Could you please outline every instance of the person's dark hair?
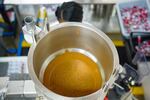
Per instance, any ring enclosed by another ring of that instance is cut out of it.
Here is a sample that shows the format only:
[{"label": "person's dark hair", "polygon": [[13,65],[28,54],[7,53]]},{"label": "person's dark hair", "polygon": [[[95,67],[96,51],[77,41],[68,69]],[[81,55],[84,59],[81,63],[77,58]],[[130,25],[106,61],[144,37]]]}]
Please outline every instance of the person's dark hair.
[{"label": "person's dark hair", "polygon": [[55,13],[56,16],[58,20],[61,19],[66,20],[64,21],[68,21],[81,22],[82,21],[83,13],[82,6],[79,4],[75,2],[71,1],[72,2],[65,2],[59,7],[57,7],[57,9]]}]

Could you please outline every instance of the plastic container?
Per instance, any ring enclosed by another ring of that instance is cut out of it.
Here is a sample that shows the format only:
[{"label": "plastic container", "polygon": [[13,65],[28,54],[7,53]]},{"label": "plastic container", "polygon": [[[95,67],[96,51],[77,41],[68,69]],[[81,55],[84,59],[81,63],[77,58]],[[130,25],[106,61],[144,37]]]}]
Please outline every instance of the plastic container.
[{"label": "plastic container", "polygon": [[145,54],[146,57],[149,62],[150,60],[150,56],[148,48],[149,49],[150,34],[150,32],[131,32],[129,37],[129,41],[130,49],[131,54],[137,54],[135,53],[140,52],[144,54]]},{"label": "plastic container", "polygon": [[[148,15],[147,19],[149,23],[150,21],[150,14],[149,1],[147,0],[133,0],[135,1],[131,0],[133,1],[123,2],[118,2],[116,5],[118,17],[121,30],[122,35],[127,39],[128,39],[130,35],[130,31],[129,33],[126,27],[123,22],[123,16],[120,14],[122,13],[121,10],[129,8],[133,8],[134,6],[146,9],[148,14]],[[131,31],[137,31],[144,32],[146,31],[141,29],[135,30],[131,28]],[[129,16],[131,16],[130,14]],[[131,27],[130,25],[129,27]]]}]

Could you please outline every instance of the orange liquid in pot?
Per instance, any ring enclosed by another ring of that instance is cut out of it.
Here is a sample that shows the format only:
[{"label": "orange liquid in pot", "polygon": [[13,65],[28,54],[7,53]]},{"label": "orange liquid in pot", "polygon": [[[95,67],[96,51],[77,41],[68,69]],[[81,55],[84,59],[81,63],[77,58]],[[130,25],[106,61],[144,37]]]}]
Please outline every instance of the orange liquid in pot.
[{"label": "orange liquid in pot", "polygon": [[84,96],[92,93],[96,91],[101,88],[102,84],[102,77],[97,64],[92,60],[88,57],[80,53],[76,52],[68,52],[68,51],[64,53],[60,55],[59,55],[50,62],[47,67],[44,73],[43,82],[43,83],[47,88],[56,93],[61,95],[71,97],[75,97]]}]

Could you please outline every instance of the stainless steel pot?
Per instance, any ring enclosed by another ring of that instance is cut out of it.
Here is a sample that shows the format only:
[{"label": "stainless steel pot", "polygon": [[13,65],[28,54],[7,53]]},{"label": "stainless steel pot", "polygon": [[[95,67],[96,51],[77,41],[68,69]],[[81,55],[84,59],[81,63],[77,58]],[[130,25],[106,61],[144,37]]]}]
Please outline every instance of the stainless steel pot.
[{"label": "stainless steel pot", "polygon": [[[94,100],[103,99],[109,88],[111,87],[115,80],[120,68],[117,50],[111,40],[101,31],[97,29],[91,25],[82,23],[72,22],[64,22],[51,28],[50,32],[40,39],[36,44],[34,42],[30,48],[28,56],[28,60],[29,72],[31,77],[35,84],[39,89],[48,99],[57,100]],[[87,51],[94,55],[101,64],[104,70],[105,78],[105,83],[102,88],[92,94],[80,97],[68,97],[62,96],[51,91],[46,88],[41,82],[39,78],[39,75],[42,65],[47,58],[54,53],[65,48],[79,48]]]}]

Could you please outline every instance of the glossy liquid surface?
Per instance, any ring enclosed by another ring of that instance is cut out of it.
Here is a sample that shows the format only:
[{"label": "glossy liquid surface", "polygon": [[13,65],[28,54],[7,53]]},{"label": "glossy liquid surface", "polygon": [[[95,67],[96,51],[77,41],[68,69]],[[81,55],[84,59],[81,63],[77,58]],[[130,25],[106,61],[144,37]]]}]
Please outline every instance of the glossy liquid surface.
[{"label": "glossy liquid surface", "polygon": [[92,60],[88,57],[83,54],[76,52],[72,52],[66,51],[66,52],[56,57],[50,62],[45,70],[43,78],[43,83],[47,88],[56,93],[61,95],[71,97],[75,97],[84,96],[92,93],[96,91],[101,88],[103,82],[102,78],[98,65]]}]

